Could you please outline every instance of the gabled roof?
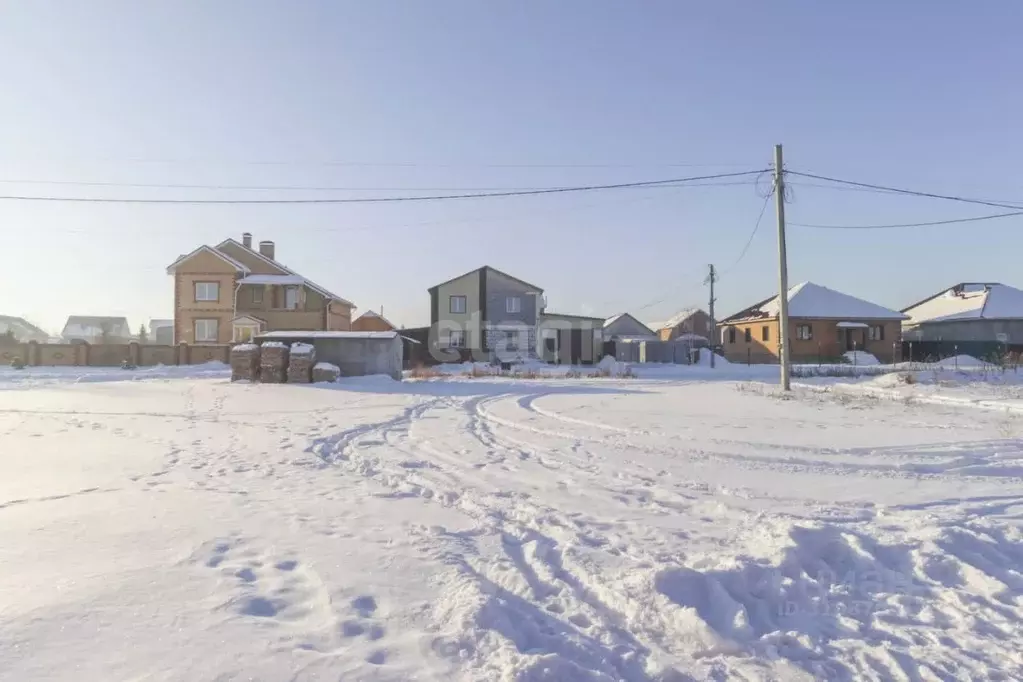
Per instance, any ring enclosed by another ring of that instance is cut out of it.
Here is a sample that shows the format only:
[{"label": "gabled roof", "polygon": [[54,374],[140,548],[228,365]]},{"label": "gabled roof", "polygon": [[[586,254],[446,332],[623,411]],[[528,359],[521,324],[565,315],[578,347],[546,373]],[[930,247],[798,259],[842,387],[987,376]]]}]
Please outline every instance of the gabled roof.
[{"label": "gabled roof", "polygon": [[298,277],[302,280],[302,284],[318,292],[326,298],[338,301],[354,308],[354,303],[343,298],[316,284],[309,279],[305,278],[281,263],[273,259],[267,257],[258,251],[246,246],[232,238],[229,238],[217,245],[217,249],[228,243],[232,244],[246,251],[264,262],[280,269],[291,275]]},{"label": "gabled roof", "polygon": [[32,336],[39,336],[48,337],[49,335],[44,331],[20,317],[0,315],[0,331],[5,331],[8,329]]},{"label": "gabled roof", "polygon": [[606,319],[605,320],[603,326],[606,329],[618,321],[624,318],[628,318],[632,320],[640,326],[649,330],[652,336],[654,333],[647,325],[640,321],[632,315],[628,313],[619,313]]},{"label": "gabled roof", "polygon": [[116,334],[119,332],[125,335],[131,335],[131,330],[126,317],[108,316],[79,316],[73,315],[68,317],[61,335],[70,335],[69,328],[77,327],[82,330],[82,335],[90,335],[93,331],[100,333],[105,325],[110,332]]},{"label": "gabled roof", "polygon": [[910,324],[919,324],[931,322],[1008,319],[1023,319],[1023,290],[998,283],[966,283],[957,284],[903,310],[910,318]]},{"label": "gabled roof", "polygon": [[702,310],[697,307],[689,307],[681,310],[667,320],[660,323],[659,329],[673,328],[684,322]]},{"label": "gabled roof", "polygon": [[[803,282],[789,289],[787,298],[789,305],[788,313],[790,318],[852,320],[896,320],[909,319],[904,314],[852,296],[809,282]],[[775,295],[722,320],[722,324],[746,320],[778,317],[780,308],[779,297]]]},{"label": "gabled roof", "polygon": [[191,252],[180,257],[167,268],[167,274],[173,274],[178,265],[201,252],[208,252],[224,261],[235,268],[238,272],[245,273],[249,273],[249,268],[243,264],[215,248],[206,245],[202,245]]},{"label": "gabled roof", "polygon": [[447,284],[472,274],[482,271],[491,271],[517,282],[528,288],[536,290],[541,293],[544,292],[542,288],[515,277],[488,265],[485,265],[457,276],[428,288],[428,292],[432,292]]},{"label": "gabled roof", "polygon": [[356,320],[368,317],[369,318],[377,318],[381,320],[393,328],[397,330],[397,326],[395,325],[382,315],[370,309],[359,316]]}]

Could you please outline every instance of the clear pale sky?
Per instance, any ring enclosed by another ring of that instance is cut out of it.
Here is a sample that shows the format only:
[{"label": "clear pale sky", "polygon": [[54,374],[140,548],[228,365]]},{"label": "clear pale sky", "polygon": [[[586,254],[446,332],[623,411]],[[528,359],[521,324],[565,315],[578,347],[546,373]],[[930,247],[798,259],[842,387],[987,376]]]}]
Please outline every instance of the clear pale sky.
[{"label": "clear pale sky", "polygon": [[[737,1],[486,0],[102,1],[4,0],[0,13],[0,194],[196,198],[363,196],[417,193],[402,188],[538,187],[660,179],[767,167],[776,142],[784,143],[788,168],[917,189],[1023,202],[1023,39],[1023,4],[1017,0],[901,2]],[[648,322],[707,299],[701,281],[709,262],[726,271],[719,285],[719,312],[724,315],[777,291],[775,222],[772,205],[744,261],[731,271],[764,203],[749,184],[399,205],[247,206],[113,205],[0,201],[3,265],[0,269],[0,314],[24,315],[55,332],[69,314],[127,315],[133,325],[172,314],[172,283],[164,268],[180,254],[246,231],[276,242],[280,260],[339,294],[411,327],[429,320],[427,287],[485,263],[545,287],[552,310],[596,314],[630,311]],[[958,280],[992,280],[1020,286],[1021,218],[1011,219],[937,228],[859,231],[789,230],[790,280],[809,280],[892,307],[902,307]],[[795,177],[789,221],[843,224],[898,223],[980,215],[999,211],[931,200],[802,186]],[[239,191],[16,183],[23,181],[393,188],[360,192]]]}]

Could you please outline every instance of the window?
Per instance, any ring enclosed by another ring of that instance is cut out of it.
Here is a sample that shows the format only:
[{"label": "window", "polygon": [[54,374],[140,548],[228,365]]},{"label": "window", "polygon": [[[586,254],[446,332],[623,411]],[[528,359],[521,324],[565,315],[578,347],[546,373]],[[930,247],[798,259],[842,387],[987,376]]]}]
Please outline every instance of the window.
[{"label": "window", "polygon": [[453,330],[449,332],[448,343],[448,347],[453,348],[465,348],[465,334],[464,330]]},{"label": "window", "polygon": [[736,331],[734,327],[728,327],[728,343],[733,344],[736,342]]},{"label": "window", "polygon": [[263,302],[264,290],[262,286],[257,286],[252,289],[252,303],[257,304],[262,304]]},{"label": "window", "polygon": [[195,282],[195,296],[194,298],[196,302],[205,301],[210,301],[214,302],[219,301],[219,283],[215,282]]},{"label": "window", "polygon": [[218,340],[218,319],[197,319],[194,321],[195,343],[216,343]]},{"label": "window", "polygon": [[744,340],[746,343],[750,343],[751,341],[752,336],[750,328],[746,328],[744,331]]},{"label": "window", "polygon": [[506,313],[521,313],[521,298],[517,297],[506,297]]},{"label": "window", "polygon": [[299,287],[287,287],[285,290],[285,308],[289,310],[294,310],[298,308],[299,292]]},{"label": "window", "polygon": [[813,338],[812,326],[808,324],[799,324],[796,329],[796,335],[797,339],[802,340],[812,340]]},{"label": "window", "polygon": [[761,335],[762,341],[766,342],[769,341],[769,327],[765,325],[766,326],[762,326]]},{"label": "window", "polygon": [[505,331],[505,349],[509,351],[518,351],[519,349],[518,344],[519,336],[517,331]]},{"label": "window", "polygon": [[463,295],[461,296],[450,296],[449,309],[449,313],[460,314],[465,314],[467,311],[467,297]]},{"label": "window", "polygon": [[871,341],[884,341],[884,325],[876,325],[870,327],[868,331],[868,339]]}]

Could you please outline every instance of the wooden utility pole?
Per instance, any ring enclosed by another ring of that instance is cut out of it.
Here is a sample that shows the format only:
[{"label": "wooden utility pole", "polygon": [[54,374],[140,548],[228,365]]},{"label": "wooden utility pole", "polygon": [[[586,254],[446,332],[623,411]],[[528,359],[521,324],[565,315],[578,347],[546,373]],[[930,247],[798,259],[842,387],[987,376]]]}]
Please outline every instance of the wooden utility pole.
[{"label": "wooden utility pole", "polygon": [[775,145],[774,158],[775,171],[774,176],[774,188],[776,203],[778,239],[779,273],[779,350],[781,369],[781,384],[784,391],[791,391],[790,378],[790,364],[788,302],[788,282],[785,228],[785,195],[783,156],[782,144]]},{"label": "wooden utility pole", "polygon": [[716,335],[715,312],[715,302],[714,287],[716,279],[716,274],[714,264],[709,264],[709,273],[706,281],[709,285],[709,319],[710,333],[710,367],[715,368],[715,345]]}]

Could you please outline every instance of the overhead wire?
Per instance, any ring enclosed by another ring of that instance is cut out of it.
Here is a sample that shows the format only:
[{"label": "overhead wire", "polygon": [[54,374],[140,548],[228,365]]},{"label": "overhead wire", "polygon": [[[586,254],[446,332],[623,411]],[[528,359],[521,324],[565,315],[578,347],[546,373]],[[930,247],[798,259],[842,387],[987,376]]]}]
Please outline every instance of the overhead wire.
[{"label": "overhead wire", "polygon": [[842,229],[861,230],[907,228],[924,227],[976,222],[1023,215],[1023,211],[1011,212],[963,218],[911,223],[891,224],[851,225],[812,224],[793,222],[787,222],[792,226],[816,229]]},{"label": "overhead wire", "polygon": [[798,171],[787,170],[786,174],[809,178],[843,185],[899,194],[946,200],[1008,209],[1023,210],[1023,205],[1013,205],[1013,204],[959,196],[920,191],[848,180]]},{"label": "overhead wire", "polygon": [[0,195],[0,200],[50,202],[140,204],[232,205],[249,204],[258,205],[281,204],[339,204],[417,202],[527,196],[611,190],[643,187],[676,186],[686,183],[725,178],[732,178],[761,174],[762,170],[747,171],[649,181],[523,190],[461,193],[419,196],[361,197],[333,198],[269,199],[197,199],[102,197],[74,197],[11,195]]}]

